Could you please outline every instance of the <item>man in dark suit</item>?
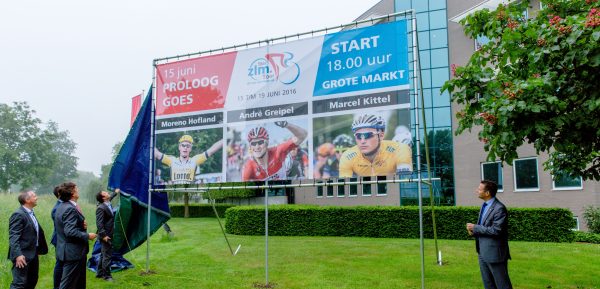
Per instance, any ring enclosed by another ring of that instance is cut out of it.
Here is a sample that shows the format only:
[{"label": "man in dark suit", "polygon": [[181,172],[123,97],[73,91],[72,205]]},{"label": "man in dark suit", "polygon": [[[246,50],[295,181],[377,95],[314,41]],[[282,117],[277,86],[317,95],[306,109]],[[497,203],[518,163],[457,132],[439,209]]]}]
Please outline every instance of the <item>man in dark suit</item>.
[{"label": "man in dark suit", "polygon": [[101,245],[101,255],[96,276],[97,278],[101,278],[107,281],[112,281],[111,270],[112,245],[112,241],[114,222],[114,215],[110,201],[112,198],[108,192],[101,191],[96,194],[96,199],[99,203],[96,210],[96,222],[98,231],[97,232],[99,236],[99,241]]},{"label": "man in dark suit", "polygon": [[56,211],[55,222],[55,226],[57,237],[56,256],[63,264],[63,271],[59,289],[86,289],[86,256],[89,250],[88,240],[92,240],[96,238],[96,233],[87,233],[87,224],[81,211],[76,202],[79,197],[78,187],[72,182],[61,184],[59,191],[60,199],[64,202],[59,205]]},{"label": "man in dark suit", "polygon": [[478,197],[484,201],[478,220],[477,224],[467,223],[467,230],[469,234],[475,237],[481,274],[485,289],[498,289],[513,288],[508,273],[508,260],[511,259],[508,244],[508,213],[505,205],[495,198],[497,191],[497,187],[496,183],[486,180],[482,180],[477,190]]},{"label": "man in dark suit", "polygon": [[39,224],[34,214],[33,209],[37,204],[37,195],[32,191],[19,193],[18,200],[21,205],[18,209],[14,211],[9,220],[9,246],[8,259],[12,261],[13,265],[12,272],[13,280],[9,289],[28,288],[34,289],[38,283],[39,263],[39,259],[38,255],[43,255],[47,253],[48,249],[43,230]]}]

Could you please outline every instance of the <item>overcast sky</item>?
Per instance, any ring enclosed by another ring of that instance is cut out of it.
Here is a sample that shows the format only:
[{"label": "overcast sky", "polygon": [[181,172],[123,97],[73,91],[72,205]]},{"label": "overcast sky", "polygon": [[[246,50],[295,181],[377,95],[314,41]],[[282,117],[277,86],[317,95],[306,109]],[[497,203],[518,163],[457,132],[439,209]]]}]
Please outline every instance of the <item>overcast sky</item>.
[{"label": "overcast sky", "polygon": [[11,103],[15,101],[27,101],[43,121],[53,120],[58,123],[61,130],[68,130],[71,137],[77,144],[78,169],[99,174],[101,165],[109,162],[113,145],[125,138],[129,129],[131,98],[151,85],[153,59],[208,50],[346,24],[350,22],[374,5],[379,0],[317,0],[287,1],[283,0],[227,1],[174,0],[166,1],[147,0],[119,1],[84,1],[66,0],[40,1],[20,0],[5,2],[0,10],[0,103]]}]

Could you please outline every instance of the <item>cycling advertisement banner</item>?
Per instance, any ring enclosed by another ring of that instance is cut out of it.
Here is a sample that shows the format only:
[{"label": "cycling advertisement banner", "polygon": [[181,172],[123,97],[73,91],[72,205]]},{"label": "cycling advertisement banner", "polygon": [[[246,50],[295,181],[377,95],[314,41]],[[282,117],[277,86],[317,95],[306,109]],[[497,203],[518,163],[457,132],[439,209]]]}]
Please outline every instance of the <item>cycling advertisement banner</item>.
[{"label": "cycling advertisement banner", "polygon": [[413,163],[409,87],[409,64],[406,20],[392,22],[273,45],[164,63],[156,65],[155,95],[156,99],[155,130],[155,185],[276,180],[294,180],[380,176],[409,173],[413,170]]}]

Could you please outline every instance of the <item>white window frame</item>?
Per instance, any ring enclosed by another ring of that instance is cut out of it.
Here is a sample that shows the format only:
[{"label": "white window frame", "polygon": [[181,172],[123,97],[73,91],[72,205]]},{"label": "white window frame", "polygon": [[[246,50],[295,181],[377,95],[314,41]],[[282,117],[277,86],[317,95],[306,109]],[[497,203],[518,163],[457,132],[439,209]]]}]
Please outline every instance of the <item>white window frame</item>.
[{"label": "white window frame", "polygon": [[582,190],[583,188],[583,181],[581,176],[578,177],[580,181],[580,186],[572,187],[556,187],[555,178],[554,174],[553,176],[552,174],[552,189],[556,191],[560,191],[575,190]]},{"label": "white window frame", "polygon": [[[360,185],[361,191],[361,196],[368,197],[374,196],[373,195],[373,184],[362,184],[362,181]],[[370,186],[370,193],[368,194],[364,194],[364,187],[366,186]],[[365,179],[363,178],[369,178],[368,182],[372,180],[372,177],[368,176],[370,177],[361,177],[361,181]]]},{"label": "white window frame", "polygon": [[[336,195],[336,186],[333,186],[329,184],[334,182],[333,181],[332,179],[328,179],[325,183],[327,185],[323,186],[323,192],[325,197],[328,198],[334,198]],[[332,189],[332,193],[333,194],[329,195],[329,191],[330,187]]]},{"label": "white window frame", "polygon": [[480,165],[480,173],[481,171],[480,179],[483,180],[484,178],[484,164],[488,164],[495,163],[499,165],[499,170],[502,182],[502,189],[500,189],[499,187],[498,192],[504,192],[504,187],[505,187],[504,183],[503,168],[502,163],[499,161],[494,161],[492,162],[481,162]]},{"label": "white window frame", "polygon": [[577,216],[573,216],[573,220],[574,218],[576,222],[576,226],[570,230],[576,231],[580,231],[580,226],[579,217]]},{"label": "white window frame", "polygon": [[[513,160],[513,179],[514,191],[517,192],[538,192],[540,191],[540,187],[539,168],[538,157],[527,157],[525,158],[521,158]],[[531,159],[535,159],[536,165],[536,170],[537,186],[536,188],[518,189],[517,186],[517,181],[516,162],[519,161],[529,160]]]},{"label": "white window frame", "polygon": [[[317,191],[315,192],[316,194],[316,198],[323,198],[326,194],[324,188],[324,186],[318,186],[316,187]],[[319,188],[321,188],[321,192],[322,192],[321,196],[319,196],[318,192]],[[317,181],[317,183],[322,183],[322,181]]]},{"label": "white window frame", "polygon": [[[355,198],[359,196],[359,195],[362,191],[362,186],[361,186],[357,184],[352,184],[354,185],[347,185],[348,187],[348,197],[351,198]],[[356,194],[351,194],[352,186],[356,186]],[[349,181],[352,182],[358,182],[358,178],[355,178],[357,179],[353,181],[352,178],[349,178]]]},{"label": "white window frame", "polygon": [[[340,198],[345,198],[348,193],[347,185],[336,185],[335,195]],[[340,189],[341,186],[344,191],[344,195],[339,195]],[[344,179],[338,179],[340,178],[336,179],[336,182],[340,183],[340,180],[346,180]]]},{"label": "white window frame", "polygon": [[[388,195],[387,191],[389,190],[388,183],[383,183],[386,187],[385,193],[380,193],[379,190],[379,181],[376,185],[377,190],[376,195],[377,196],[386,196]],[[379,178],[381,177],[385,177],[382,180],[387,180],[387,176],[376,176],[377,181],[381,180]]]}]

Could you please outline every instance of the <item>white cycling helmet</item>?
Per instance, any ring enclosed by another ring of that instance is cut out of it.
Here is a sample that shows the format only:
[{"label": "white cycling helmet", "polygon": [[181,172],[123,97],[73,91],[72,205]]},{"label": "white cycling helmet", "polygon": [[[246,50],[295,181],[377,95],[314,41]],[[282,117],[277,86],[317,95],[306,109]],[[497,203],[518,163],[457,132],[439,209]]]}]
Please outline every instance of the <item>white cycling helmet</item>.
[{"label": "white cycling helmet", "polygon": [[352,124],[352,131],[355,132],[359,129],[366,128],[373,128],[379,130],[384,131],[386,127],[386,124],[382,117],[370,114],[362,114],[364,115],[360,115],[356,118],[354,120]]}]

